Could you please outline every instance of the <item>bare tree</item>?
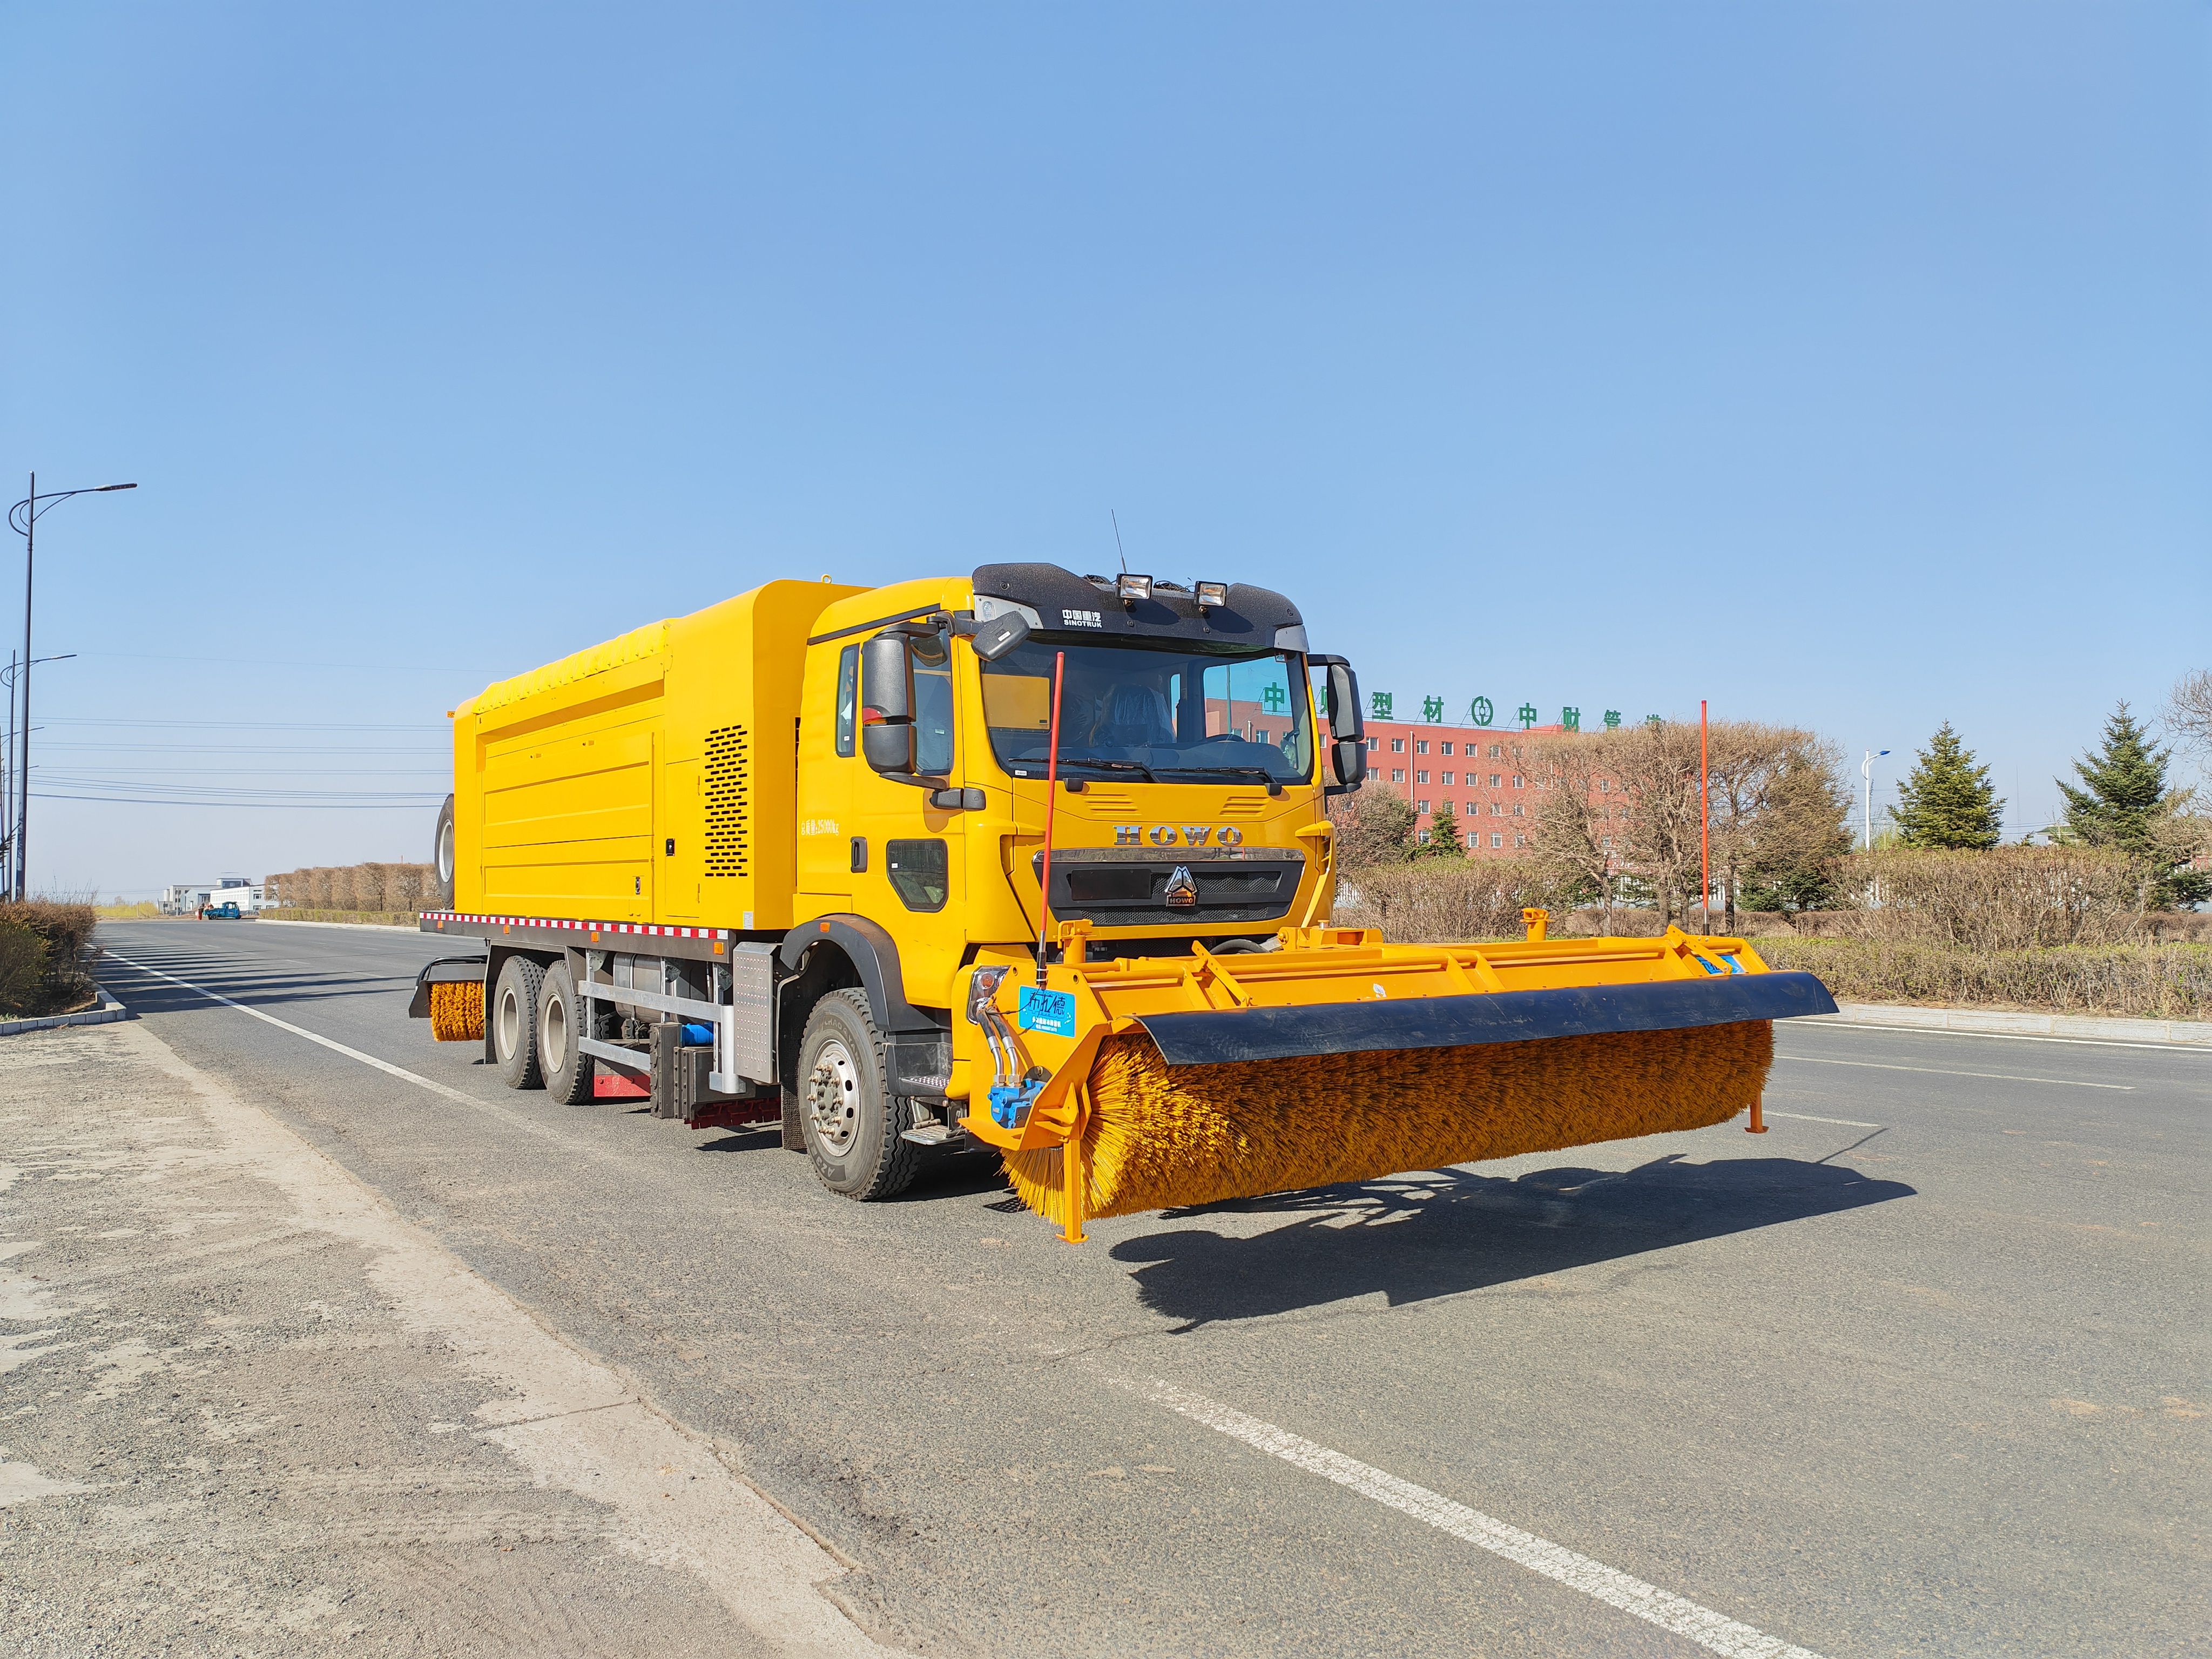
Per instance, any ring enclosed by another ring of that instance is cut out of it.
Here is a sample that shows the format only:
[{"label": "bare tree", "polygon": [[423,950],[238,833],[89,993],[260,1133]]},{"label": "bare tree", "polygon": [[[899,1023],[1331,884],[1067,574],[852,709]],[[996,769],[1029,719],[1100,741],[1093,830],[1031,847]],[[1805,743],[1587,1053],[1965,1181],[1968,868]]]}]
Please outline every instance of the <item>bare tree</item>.
[{"label": "bare tree", "polygon": [[2169,736],[2202,764],[2212,769],[2212,670],[2201,669],[2185,675],[2170,691],[2163,719]]},{"label": "bare tree", "polygon": [[1617,786],[1620,733],[1566,733],[1533,744],[1524,762],[1537,795],[1528,855],[1541,886],[1556,892],[1569,904],[1595,901],[1606,913],[1615,908],[1617,885],[1627,836],[1625,817],[1615,828],[1614,810],[1626,808],[1628,798]]},{"label": "bare tree", "polygon": [[1809,731],[1757,722],[1729,720],[1711,724],[1710,750],[1712,859],[1725,892],[1725,930],[1735,933],[1738,900],[1749,875],[1776,876],[1815,865],[1847,849],[1850,797],[1839,750]]}]

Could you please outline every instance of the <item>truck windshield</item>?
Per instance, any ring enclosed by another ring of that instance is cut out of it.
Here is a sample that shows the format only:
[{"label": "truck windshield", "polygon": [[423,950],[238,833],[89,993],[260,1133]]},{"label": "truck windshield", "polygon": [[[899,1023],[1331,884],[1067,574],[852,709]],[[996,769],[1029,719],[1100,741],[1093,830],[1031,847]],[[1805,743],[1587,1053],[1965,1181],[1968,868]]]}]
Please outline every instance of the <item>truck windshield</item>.
[{"label": "truck windshield", "polygon": [[982,669],[982,696],[992,747],[1000,765],[1015,776],[1042,776],[1048,763],[1052,680],[1056,653],[1066,652],[1059,758],[1062,769],[1183,782],[1195,775],[1301,782],[1311,775],[1312,745],[1302,661],[1294,653],[1200,651],[1184,641],[1107,645],[1032,639]]}]

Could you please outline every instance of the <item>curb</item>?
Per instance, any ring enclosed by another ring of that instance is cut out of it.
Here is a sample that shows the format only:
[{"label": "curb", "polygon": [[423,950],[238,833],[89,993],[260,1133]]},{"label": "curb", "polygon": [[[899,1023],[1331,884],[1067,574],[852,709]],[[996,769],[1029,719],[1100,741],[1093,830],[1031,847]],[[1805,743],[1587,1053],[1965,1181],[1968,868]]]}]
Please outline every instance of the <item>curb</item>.
[{"label": "curb", "polygon": [[1837,1015],[1812,1017],[1814,1023],[1832,1023],[1980,1034],[2151,1044],[2212,1051],[2212,1022],[2100,1018],[2020,1012],[1977,1011],[1899,1005],[1839,1004]]},{"label": "curb", "polygon": [[106,1000],[100,1007],[64,1015],[0,1021],[0,1037],[62,1027],[108,1024],[135,1018],[126,1008],[103,989],[101,994]]}]

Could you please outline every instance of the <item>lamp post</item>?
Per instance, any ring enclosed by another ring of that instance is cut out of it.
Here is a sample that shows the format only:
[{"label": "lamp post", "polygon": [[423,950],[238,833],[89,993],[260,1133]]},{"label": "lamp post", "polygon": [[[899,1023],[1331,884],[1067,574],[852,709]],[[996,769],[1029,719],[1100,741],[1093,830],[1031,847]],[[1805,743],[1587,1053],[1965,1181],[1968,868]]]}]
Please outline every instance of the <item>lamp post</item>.
[{"label": "lamp post", "polygon": [[26,538],[26,592],[22,659],[20,675],[21,732],[17,757],[17,788],[13,892],[18,902],[27,896],[27,850],[28,744],[30,720],[30,669],[33,665],[32,636],[35,525],[38,519],[55,504],[77,495],[136,489],[135,482],[40,495],[33,471],[27,496],[9,510],[9,525]]},{"label": "lamp post", "polygon": [[1863,777],[1864,783],[1863,823],[1865,841],[1864,850],[1872,851],[1871,807],[1871,769],[1875,759],[1888,755],[1891,751],[1886,749],[1879,750],[1866,750],[1863,763]]}]

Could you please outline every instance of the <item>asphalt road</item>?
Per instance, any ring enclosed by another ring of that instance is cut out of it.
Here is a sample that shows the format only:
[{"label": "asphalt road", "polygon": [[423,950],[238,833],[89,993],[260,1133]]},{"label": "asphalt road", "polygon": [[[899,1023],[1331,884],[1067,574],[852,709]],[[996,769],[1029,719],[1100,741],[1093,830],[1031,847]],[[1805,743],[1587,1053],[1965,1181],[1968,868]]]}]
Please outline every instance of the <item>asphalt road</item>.
[{"label": "asphalt road", "polygon": [[[691,1133],[611,1103],[568,1109],[504,1090],[469,1045],[439,1045],[403,1012],[414,968],[453,941],[265,922],[105,926],[107,949],[463,1091],[469,1107],[116,962],[106,981],[178,1054],[276,1115],[572,1342],[633,1378],[680,1424],[741,1445],[757,1484],[858,1565],[841,1592],[871,1634],[917,1651],[1021,1655],[1698,1654],[1692,1641],[1607,1604],[1625,1576],[1828,1659],[1879,1653],[2168,1655],[2205,1650],[2205,1202],[2212,1056],[2159,1050],[1827,1027],[1783,1027],[1765,1137],[1723,1127],[1196,1212],[1097,1222],[1088,1247],[1060,1244],[978,1159],[947,1160],[899,1202],[864,1207],[827,1194],[772,1131]],[[1485,1516],[1558,1549],[1478,1545]]]}]

